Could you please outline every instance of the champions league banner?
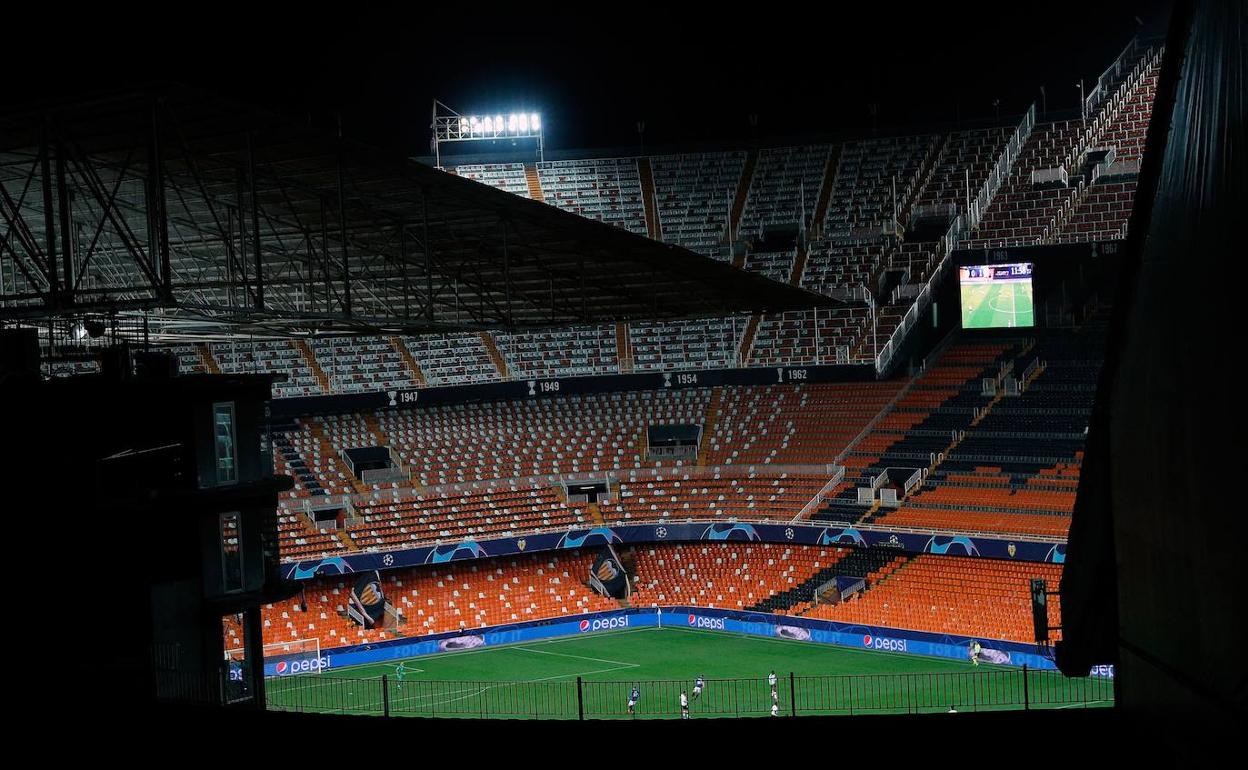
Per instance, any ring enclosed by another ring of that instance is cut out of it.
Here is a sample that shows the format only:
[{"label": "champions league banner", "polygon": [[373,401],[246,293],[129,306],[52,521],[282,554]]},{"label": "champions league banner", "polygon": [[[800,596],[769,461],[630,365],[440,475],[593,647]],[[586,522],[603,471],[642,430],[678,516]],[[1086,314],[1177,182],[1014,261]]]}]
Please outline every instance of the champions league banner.
[{"label": "champions league banner", "polygon": [[380,553],[355,554],[284,563],[281,568],[284,579],[299,580],[322,576],[401,568],[531,552],[648,543],[714,541],[787,543],[818,546],[889,547],[904,552],[980,557],[1032,562],[1064,563],[1066,543],[1040,542],[993,537],[975,537],[925,534],[807,523],[765,524],[711,521],[690,523],[636,524],[537,533],[524,536],[477,541],[473,540]]},{"label": "champions league banner", "polygon": [[375,570],[360,575],[351,591],[348,601],[348,615],[364,627],[369,629],[383,625],[385,617],[385,599],[379,573]]}]

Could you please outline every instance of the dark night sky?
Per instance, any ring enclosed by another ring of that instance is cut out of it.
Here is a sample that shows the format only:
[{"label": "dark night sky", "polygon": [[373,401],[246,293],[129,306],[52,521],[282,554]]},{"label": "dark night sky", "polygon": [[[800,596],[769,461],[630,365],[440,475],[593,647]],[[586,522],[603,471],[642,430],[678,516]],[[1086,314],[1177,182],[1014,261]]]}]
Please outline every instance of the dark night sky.
[{"label": "dark night sky", "polygon": [[339,112],[348,135],[422,155],[428,147],[430,101],[435,95],[460,112],[504,112],[526,107],[544,114],[550,149],[637,144],[636,121],[644,119],[648,146],[743,140],[749,136],[748,114],[758,114],[760,138],[831,132],[869,134],[872,122],[867,105],[876,103],[881,130],[993,116],[997,97],[1002,115],[1021,113],[1046,84],[1050,110],[1077,108],[1079,77],[1092,83],[1139,27],[1137,15],[1151,32],[1164,33],[1168,1],[1045,2],[941,5],[923,10],[876,2],[877,11],[849,13],[850,4],[822,4],[824,12],[761,3],[750,19],[727,3],[679,12],[649,9],[643,4],[597,9],[582,3],[553,15],[544,4],[513,4],[499,12],[484,4],[459,3],[460,13],[364,10],[347,19],[341,6],[307,11],[301,19],[258,16],[251,6],[222,7],[146,29],[101,16],[71,30],[47,29],[58,55],[34,57],[49,48],[37,33],[5,45],[9,61],[47,61],[46,66],[30,66],[11,96],[46,95],[161,79],[194,83],[330,126]]}]

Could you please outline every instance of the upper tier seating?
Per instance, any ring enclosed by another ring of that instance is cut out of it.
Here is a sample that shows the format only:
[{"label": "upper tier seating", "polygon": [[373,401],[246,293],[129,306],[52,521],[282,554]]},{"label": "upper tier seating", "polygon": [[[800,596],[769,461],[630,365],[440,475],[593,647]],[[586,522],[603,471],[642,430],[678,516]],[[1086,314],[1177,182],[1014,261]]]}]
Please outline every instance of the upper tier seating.
[{"label": "upper tier seating", "polygon": [[[254,374],[278,374],[287,376],[287,381],[274,384],[274,397],[298,397],[319,395],[323,392],[311,370],[296,347],[289,340],[263,340],[222,343],[213,343],[209,346],[214,359],[223,373]],[[341,339],[335,343],[355,348],[358,342]]]},{"label": "upper tier seating", "polygon": [[419,365],[428,385],[460,385],[499,380],[499,373],[479,335],[472,333],[449,333],[442,335],[430,335],[403,338],[405,345]]},{"label": "upper tier seating", "polygon": [[455,167],[454,171],[457,175],[510,192],[529,199],[530,194],[526,179],[524,164],[520,163],[503,163],[501,164],[482,164],[462,165]]},{"label": "upper tier seating", "polygon": [[737,350],[747,322],[739,318],[706,319],[649,324],[639,323],[630,324],[630,344],[633,352],[634,368],[639,371],[673,371],[708,368],[727,368],[737,366]]},{"label": "upper tier seating", "polygon": [[795,265],[796,253],[792,251],[785,252],[753,252],[748,254],[745,263],[745,269],[762,274],[773,280],[783,283],[789,283]]},{"label": "upper tier seating", "polygon": [[615,158],[541,162],[537,166],[545,201],[564,210],[620,227],[642,235],[647,233],[639,170],[635,158]]},{"label": "upper tier seating", "polygon": [[968,197],[973,199],[984,184],[1001,154],[1012,132],[1010,128],[991,128],[951,133],[932,177],[915,202],[915,209],[952,204],[964,210]]},{"label": "upper tier seating", "polygon": [[595,326],[519,334],[498,333],[494,335],[499,349],[506,360],[509,370],[517,376],[543,378],[614,374],[619,373],[615,326]]},{"label": "upper tier seating", "polygon": [[[762,366],[783,366],[846,363],[865,360],[852,357],[857,343],[870,333],[870,311],[866,308],[846,308],[827,310],[793,311],[778,315],[765,315],[758,326],[749,360],[750,364]],[[881,332],[880,341],[887,341],[887,336]],[[864,354],[869,361],[871,350],[867,349]]]},{"label": "upper tier seating", "polygon": [[847,143],[842,147],[834,185],[823,224],[824,234],[845,233],[861,229],[878,235],[885,226],[893,223],[894,185],[898,204],[909,199],[919,181],[918,174],[921,164],[937,147],[937,137],[929,135],[904,137],[894,137]]},{"label": "upper tier seating", "polygon": [[312,338],[310,344],[320,365],[328,377],[335,392],[369,391],[412,388],[416,386],[396,348],[386,338]]},{"label": "upper tier seating", "polygon": [[725,239],[730,212],[745,165],[746,152],[733,152],[659,156],[651,157],[657,202],[663,240],[709,255],[719,254]]},{"label": "upper tier seating", "polygon": [[767,148],[760,151],[739,227],[740,235],[744,237],[757,236],[765,225],[779,224],[796,225],[805,221],[808,226],[818,200],[831,147],[826,144],[799,147]]}]

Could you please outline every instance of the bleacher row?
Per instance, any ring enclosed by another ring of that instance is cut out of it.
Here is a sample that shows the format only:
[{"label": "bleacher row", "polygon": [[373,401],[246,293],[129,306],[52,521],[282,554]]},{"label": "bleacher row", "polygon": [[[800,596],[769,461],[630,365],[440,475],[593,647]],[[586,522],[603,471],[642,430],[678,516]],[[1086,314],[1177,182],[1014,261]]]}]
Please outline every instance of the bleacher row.
[{"label": "bleacher row", "polygon": [[[1062,575],[1061,565],[844,548],[758,543],[689,543],[646,546],[627,550],[623,558],[633,571],[631,607],[685,606],[754,611],[972,637],[982,640],[1030,641],[1032,632],[1028,580],[1041,577],[1055,585]],[[594,554],[587,551],[559,551],[382,572],[382,592],[399,617],[384,628],[364,629],[345,614],[352,580],[344,575],[307,580],[301,593],[288,600],[265,606],[261,612],[265,645],[317,638],[322,649],[417,635],[471,630],[509,623],[538,621],[620,608],[620,603],[595,593],[586,582]],[[863,577],[866,589],[838,604],[811,604],[815,587],[834,575]],[[226,626],[227,648],[241,646],[241,629],[235,624]],[[1050,617],[1061,617],[1054,601]]]},{"label": "bleacher row", "polygon": [[[787,521],[801,513],[828,479],[827,465],[841,457],[846,477],[811,515],[812,519],[908,529],[1064,537],[1068,528],[1103,341],[1099,321],[1076,332],[1035,330],[1030,338],[957,342],[937,357],[899,397],[900,381],[804,385],[740,386],[583,395],[303,418],[277,432],[277,468],[295,476],[295,486],[284,498],[283,556],[304,557],[316,550],[383,549],[606,522],[701,519]],[[695,424],[705,427],[696,462],[648,461],[644,440],[648,425]],[[365,484],[345,470],[342,454],[347,448],[388,445],[402,467],[402,481]],[[856,493],[887,469],[894,485],[922,469],[924,480],[893,508],[860,503]],[[557,475],[614,479],[609,500],[598,505],[568,503],[559,497]],[[1010,364],[1019,373],[1037,363],[1022,395],[1005,398],[984,395],[981,384]],[[313,525],[309,509],[337,506],[352,511],[338,537],[329,539]],[[350,495],[350,506],[335,500]]]},{"label": "bleacher row", "polygon": [[[752,164],[749,152],[737,151],[651,157],[658,228],[663,240],[729,260],[734,198],[744,186],[745,194],[734,236],[747,243],[742,267],[820,293],[874,285],[885,267],[905,269],[908,283],[921,283],[934,265],[935,243],[896,237],[897,225],[961,211],[976,194],[999,157],[1011,130],[997,128],[924,135],[758,150]],[[960,245],[975,248],[1123,238],[1134,199],[1135,181],[1155,94],[1159,52],[1149,50],[1088,121],[1068,120],[1037,124],[979,224]],[[881,305],[874,329],[863,320],[864,309],[836,309],[798,324],[803,313],[762,317],[750,350],[740,350],[747,321],[730,318],[628,326],[624,352],[611,326],[493,336],[511,375],[525,377],[565,377],[619,372],[621,355],[640,371],[849,362],[870,363],[911,302],[900,298]],[[398,345],[385,339],[313,339],[306,354],[282,339],[210,344],[206,351],[178,348],[184,371],[204,371],[211,364],[226,372],[274,372],[288,377],[274,388],[278,397],[487,382],[501,377],[481,335],[469,333],[403,338]],[[528,198],[535,178],[546,203],[644,235],[648,231],[637,157],[539,162],[528,177],[523,163],[464,165],[453,172]],[[793,251],[755,250],[747,245],[769,225],[800,225],[806,233],[806,259],[801,262]],[[58,376],[97,370],[92,362],[53,364],[48,374]],[[1036,184],[1032,173],[1063,168],[1065,183]],[[405,363],[404,345],[420,371]]]}]

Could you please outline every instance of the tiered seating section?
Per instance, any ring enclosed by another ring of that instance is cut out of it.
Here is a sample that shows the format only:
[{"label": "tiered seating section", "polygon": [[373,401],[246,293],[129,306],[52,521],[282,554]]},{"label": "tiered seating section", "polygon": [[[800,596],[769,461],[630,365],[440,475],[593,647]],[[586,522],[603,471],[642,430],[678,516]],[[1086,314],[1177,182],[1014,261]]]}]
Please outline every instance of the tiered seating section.
[{"label": "tiered seating section", "polygon": [[719,255],[726,238],[730,213],[745,164],[746,152],[735,152],[661,156],[651,157],[656,196],[663,240],[709,255]]},{"label": "tiered seating section", "polygon": [[[634,566],[632,606],[685,606],[768,612],[993,640],[1030,641],[1032,633],[1028,580],[1042,577],[1054,585],[1061,579],[1061,565],[942,556],[881,553],[871,550],[758,543],[688,543],[645,546],[632,549],[623,557]],[[339,576],[308,580],[301,594],[261,609],[265,645],[316,638],[323,649],[433,633],[470,632],[483,627],[558,618],[618,609],[619,602],[594,593],[585,582],[595,554],[588,551],[569,551],[459,562],[382,572],[383,592],[400,617],[391,627],[366,630],[345,615],[352,578]],[[838,605],[812,605],[809,600],[816,585],[837,574],[865,576],[867,590]],[[241,628],[226,625],[227,649],[241,645]],[[1060,617],[1060,607],[1055,607],[1050,617]]]},{"label": "tiered seating section", "polygon": [[385,338],[315,338],[309,341],[321,366],[336,391],[382,391],[394,388],[411,388],[416,386],[396,348]]},{"label": "tiered seating section", "polygon": [[[321,395],[323,391],[307,363],[294,345],[286,339],[229,343],[212,343],[209,347],[211,354],[222,372],[233,374],[269,374],[286,375],[287,381],[273,384],[276,397],[297,397]],[[341,390],[353,389],[373,382],[368,376],[376,369],[355,371],[353,367],[368,350],[384,344],[384,340],[358,340],[346,338],[326,342],[326,346],[333,342],[331,349],[348,351],[337,369],[345,376]],[[194,363],[198,371],[203,371],[203,364],[195,358]],[[332,360],[328,353],[325,358]]]},{"label": "tiered seating section", "polygon": [[915,200],[915,209],[954,205],[964,209],[967,198],[977,195],[1001,154],[1010,135],[1009,128],[989,128],[969,131],[955,132],[949,135],[947,143],[938,161],[934,175]]},{"label": "tiered seating section", "polygon": [[967,427],[965,437],[949,450],[945,460],[934,468],[921,492],[911,497],[901,508],[876,520],[884,525],[1015,533],[1065,538],[1078,484],[1083,445],[1100,367],[1103,332],[1095,323],[1076,334],[1038,332],[1038,340],[1013,359],[1019,372],[1035,359],[1048,362],[1021,396],[999,398],[979,423]]},{"label": "tiered seating section", "polygon": [[781,592],[803,583],[822,568],[836,563],[842,549],[764,543],[742,544],[713,544],[689,543],[633,548],[637,576],[631,601],[634,607],[683,605],[733,610],[751,609]]},{"label": "tiered seating section", "polygon": [[740,318],[727,318],[630,325],[630,342],[633,354],[634,368],[638,371],[673,371],[739,366],[738,347],[748,321]]},{"label": "tiered seating section", "polygon": [[461,165],[454,168],[454,172],[459,175],[527,198],[531,197],[527,184],[524,165],[520,163],[505,163],[503,164],[489,164]]},{"label": "tiered seating section", "polygon": [[937,136],[925,135],[908,137],[880,139],[847,143],[842,147],[835,183],[823,224],[825,235],[850,233],[859,230],[869,230],[878,235],[884,227],[894,222],[894,180],[898,203],[912,198],[921,164],[937,147]]},{"label": "tiered seating section", "polygon": [[[762,366],[783,366],[825,364],[867,363],[872,360],[870,347],[861,344],[870,334],[870,314],[867,308],[848,308],[844,309],[796,311],[763,317],[756,332],[750,357],[751,364]],[[882,329],[879,336],[881,344],[889,339]]]},{"label": "tiered seating section", "polygon": [[427,486],[561,474],[591,473],[643,467],[642,439],[648,424],[702,423],[711,394],[706,388],[602,394],[471,404],[415,410],[388,411],[378,415],[377,422],[418,485]]},{"label": "tiered seating section", "polygon": [[536,333],[516,334],[498,333],[494,335],[497,345],[505,359],[509,369],[515,376],[541,378],[617,374],[619,370],[615,326],[594,326]]},{"label": "tiered seating section", "polygon": [[574,551],[557,553],[446,564],[433,567],[382,572],[383,593],[404,619],[397,629],[364,629],[346,616],[346,607],[352,584],[350,577],[319,578],[308,582],[301,595],[262,608],[263,635],[266,645],[317,637],[323,649],[408,636],[477,629],[483,626],[568,616],[618,608],[617,602],[602,597],[583,585],[594,555]]},{"label": "tiered seating section", "polygon": [[[889,627],[969,636],[983,640],[1031,641],[1033,637],[1029,579],[1044,578],[1053,586],[1061,580],[1062,568],[1058,564],[1000,561],[971,557],[936,556],[924,553],[899,565],[893,563],[871,575],[867,590],[858,597],[837,605],[820,604],[804,614],[809,617],[852,623],[873,624]],[[1055,602],[1052,611],[1060,617],[1060,608]]]},{"label": "tiered seating section", "polygon": [[[587,506],[568,505],[559,496],[557,473],[601,478],[609,474],[619,481],[600,514],[609,520],[653,520],[669,518],[722,518],[790,520],[813,498],[828,478],[826,467],[896,393],[897,383],[860,383],[663,390],[484,403],[308,418],[276,430],[276,467],[295,478],[295,488],[284,496],[283,512],[292,516],[283,528],[285,557],[307,557],[320,545],[337,552],[344,540],[314,531],[304,507],[342,507],[349,546],[367,550],[389,549],[465,537],[496,537],[546,528],[566,528],[594,520]],[[645,459],[646,428],[660,424],[703,424],[705,433],[697,461],[675,466]],[[367,484],[352,476],[341,456],[344,449],[388,445],[410,480]]]},{"label": "tiered seating section", "polygon": [[[840,146],[829,177],[830,145],[766,148],[758,152],[736,234],[743,241],[757,237],[766,224],[794,224],[807,219],[808,252],[798,277],[792,252],[749,252],[744,268],[823,293],[875,285],[884,268],[906,268],[909,284],[925,281],[935,264],[935,243],[922,240],[891,241],[877,232],[893,218],[893,178],[904,225],[912,215],[966,208],[967,189],[976,196],[998,159],[1011,130],[1007,127],[929,135],[853,141]],[[1090,118],[1037,124],[976,230],[959,245],[978,248],[1122,238],[1134,199],[1134,164],[1142,154],[1156,89],[1159,52],[1149,50]],[[853,311],[798,323],[803,314],[762,319],[749,356],[738,351],[746,323],[729,319],[628,327],[636,371],[674,371],[714,367],[798,365],[842,361],[845,348],[852,363],[872,363],[877,349],[869,334],[886,341],[910,304],[899,296],[881,302],[874,331]],[[724,238],[735,194],[743,184],[748,153],[735,151],[650,157],[662,239],[728,260],[731,252]],[[550,161],[535,166],[546,200],[553,205],[643,234],[647,232],[637,157]],[[523,377],[562,377],[619,372],[619,363],[601,329],[586,328],[557,334],[495,335],[512,374]],[[416,387],[416,377],[404,370],[399,355],[374,339],[313,340],[310,345],[332,393]],[[430,387],[496,381],[501,375],[478,334],[447,334],[404,339]],[[324,389],[297,349],[282,340],[231,345],[214,342],[209,349],[222,371],[286,373],[288,380],[273,387],[277,397],[322,395]],[[528,198],[531,193],[523,163],[457,166],[457,174]],[[1115,163],[1099,167],[1084,157],[1082,168],[1069,168],[1067,185],[1032,186],[1031,172],[1076,162],[1079,147],[1094,153],[1113,150]],[[194,345],[175,348],[183,372],[206,370]],[[826,178],[832,180],[821,222],[812,222]],[[93,365],[57,366],[56,374]]]},{"label": "tiered seating section", "polygon": [[407,348],[419,365],[428,385],[459,385],[498,380],[499,373],[479,335],[470,333],[460,333],[435,336],[403,338]]},{"label": "tiered seating section", "polygon": [[819,197],[831,148],[828,144],[798,147],[770,148],[761,150],[738,230],[741,237],[758,236],[766,225],[797,225],[803,222],[809,225]]},{"label": "tiered seating section", "polygon": [[564,210],[620,227],[642,235],[647,234],[639,171],[635,158],[598,159],[541,162],[537,166],[545,201]]}]

